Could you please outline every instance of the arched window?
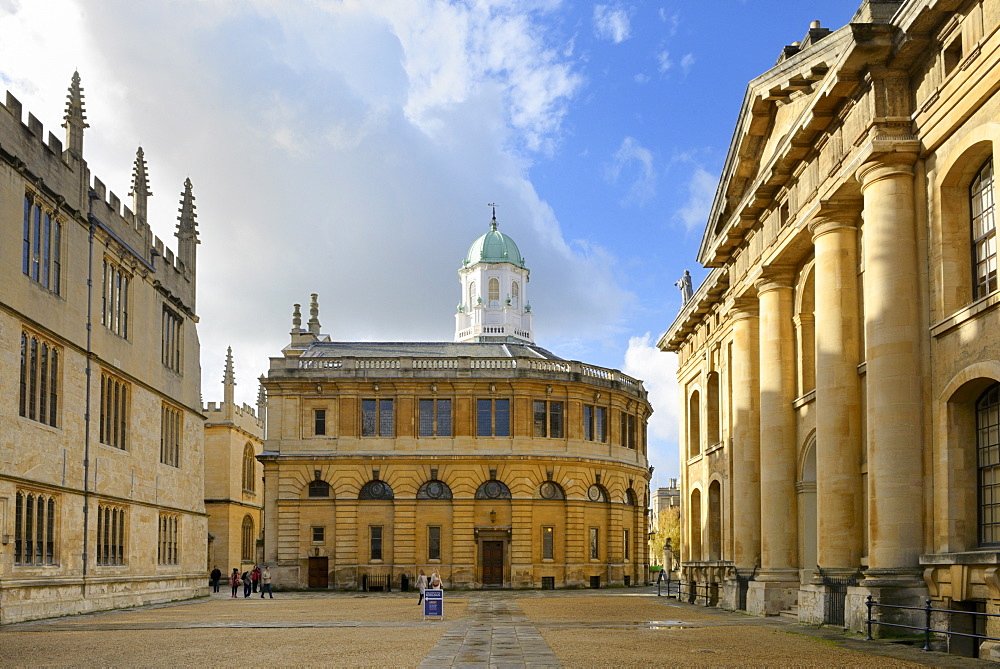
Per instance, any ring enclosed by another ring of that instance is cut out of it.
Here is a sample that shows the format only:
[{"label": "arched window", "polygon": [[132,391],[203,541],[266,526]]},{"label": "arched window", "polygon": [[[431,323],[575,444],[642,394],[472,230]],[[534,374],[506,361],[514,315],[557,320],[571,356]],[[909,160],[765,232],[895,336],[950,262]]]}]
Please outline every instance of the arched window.
[{"label": "arched window", "polygon": [[607,490],[601,484],[593,484],[589,486],[587,493],[587,497],[589,501],[607,503],[610,499]]},{"label": "arched window", "polygon": [[708,560],[722,560],[722,521],[721,498],[721,485],[719,481],[714,481],[709,485],[708,500],[709,505],[708,514]]},{"label": "arched window", "polygon": [[519,303],[519,285],[517,281],[513,281],[511,287],[511,306],[517,308]]},{"label": "arched window", "polygon": [[970,185],[970,198],[974,271],[974,297],[979,298],[997,290],[997,258],[993,167],[992,157],[983,164]]},{"label": "arched window", "polygon": [[717,372],[713,372],[708,375],[707,386],[707,404],[706,408],[707,428],[707,440],[709,446],[713,446],[721,442],[720,420],[721,406],[719,374]]},{"label": "arched window", "polygon": [[435,479],[424,483],[419,489],[417,493],[417,499],[452,499],[453,497],[450,487],[442,481]]},{"label": "arched window", "polygon": [[701,437],[700,426],[700,394],[697,390],[692,392],[689,400],[688,411],[688,420],[687,422],[689,457],[697,456],[700,452]]},{"label": "arched window", "polygon": [[242,486],[244,493],[255,494],[255,462],[253,446],[249,442],[245,445],[242,462]]},{"label": "arched window", "polygon": [[495,307],[500,305],[500,287],[499,280],[495,278],[490,278],[488,284],[488,296],[489,306]]},{"label": "arched window", "polygon": [[476,288],[476,282],[472,281],[469,285],[469,308],[475,307],[477,303]]},{"label": "arched window", "polygon": [[319,479],[309,482],[308,491],[308,496],[312,498],[323,497],[321,498],[330,497],[330,485],[326,482]]},{"label": "arched window", "polygon": [[491,479],[480,485],[475,495],[475,499],[511,499],[511,493],[508,487],[501,481]]},{"label": "arched window", "polygon": [[248,514],[243,520],[241,534],[241,560],[244,562],[254,562],[253,554],[254,544],[254,521]]},{"label": "arched window", "polygon": [[692,561],[701,561],[701,494],[700,490],[696,489],[691,494],[691,501],[689,511],[690,528],[689,541],[689,550],[686,559]]},{"label": "arched window", "polygon": [[541,499],[550,500],[565,500],[565,493],[560,485],[552,481],[544,481],[539,487],[539,495]]},{"label": "arched window", "polygon": [[392,488],[385,482],[380,480],[373,480],[365,484],[359,494],[359,500],[392,500],[394,496]]},{"label": "arched window", "polygon": [[636,496],[632,489],[630,488],[625,490],[625,504],[631,506],[635,506],[637,502]]},{"label": "arched window", "polygon": [[994,383],[976,401],[976,436],[978,459],[979,535],[980,545],[1000,544],[1000,383]]}]

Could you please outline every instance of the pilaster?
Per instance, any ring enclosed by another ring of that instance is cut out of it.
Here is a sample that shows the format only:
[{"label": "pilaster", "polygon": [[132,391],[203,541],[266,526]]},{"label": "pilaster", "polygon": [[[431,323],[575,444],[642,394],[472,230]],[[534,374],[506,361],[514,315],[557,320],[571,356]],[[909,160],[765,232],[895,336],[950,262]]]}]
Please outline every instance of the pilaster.
[{"label": "pilaster", "polygon": [[759,363],[759,320],[757,299],[744,298],[735,303],[730,313],[732,328],[732,363],[733,377],[731,381],[733,425],[733,441],[730,455],[732,468],[734,566],[737,570],[749,572],[760,565],[761,533]]}]

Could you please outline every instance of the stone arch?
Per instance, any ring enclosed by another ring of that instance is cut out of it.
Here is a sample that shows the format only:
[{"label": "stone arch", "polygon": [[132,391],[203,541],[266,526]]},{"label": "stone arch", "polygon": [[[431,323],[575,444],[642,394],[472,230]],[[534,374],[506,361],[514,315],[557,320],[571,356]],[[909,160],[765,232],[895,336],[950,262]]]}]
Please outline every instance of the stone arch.
[{"label": "stone arch", "polygon": [[941,286],[938,296],[939,319],[945,317],[968,304],[974,299],[972,285],[973,280],[971,214],[968,188],[972,180],[987,159],[992,157],[995,171],[998,164],[997,148],[1000,144],[1000,123],[987,123],[971,129],[962,136],[951,151],[935,167],[936,176],[934,186],[938,206],[933,208],[931,224],[932,248],[938,248],[938,257],[932,257],[933,281]]},{"label": "stone arch", "polygon": [[637,500],[636,496],[634,492],[630,487],[625,490],[625,504],[629,506],[637,506]]}]

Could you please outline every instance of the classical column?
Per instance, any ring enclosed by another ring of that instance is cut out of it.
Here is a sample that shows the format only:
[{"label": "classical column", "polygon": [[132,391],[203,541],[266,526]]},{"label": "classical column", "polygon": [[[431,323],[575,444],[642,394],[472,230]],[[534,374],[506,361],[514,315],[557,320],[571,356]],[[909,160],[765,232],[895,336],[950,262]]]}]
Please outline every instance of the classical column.
[{"label": "classical column", "polygon": [[734,566],[742,574],[750,574],[760,563],[761,537],[760,443],[758,359],[759,347],[759,324],[756,299],[738,300],[731,311],[732,333],[732,389],[733,442],[731,451],[732,473],[734,552]]},{"label": "classical column", "polygon": [[918,558],[923,548],[922,525],[923,509],[922,362],[920,348],[920,289],[914,209],[913,172],[914,154],[894,153],[862,165],[857,174],[864,198],[863,228],[866,353],[867,419],[870,438],[868,449],[870,539],[869,564],[865,583],[871,585],[920,583]]},{"label": "classical column", "polygon": [[793,300],[790,271],[772,271],[757,282],[760,316],[760,352],[759,365],[760,387],[760,446],[761,568],[748,596],[748,612],[773,616],[795,602],[798,583],[796,465],[795,415],[792,404],[795,397],[794,343],[792,315]]},{"label": "classical column", "polygon": [[858,370],[861,342],[859,320],[857,242],[858,230],[853,219],[858,213],[849,209],[831,217],[819,217],[810,225],[815,251],[814,276],[815,301],[816,437],[817,536],[817,562],[824,572],[845,575],[857,572],[861,564],[862,546],[862,488],[861,481],[862,417],[861,392]]}]

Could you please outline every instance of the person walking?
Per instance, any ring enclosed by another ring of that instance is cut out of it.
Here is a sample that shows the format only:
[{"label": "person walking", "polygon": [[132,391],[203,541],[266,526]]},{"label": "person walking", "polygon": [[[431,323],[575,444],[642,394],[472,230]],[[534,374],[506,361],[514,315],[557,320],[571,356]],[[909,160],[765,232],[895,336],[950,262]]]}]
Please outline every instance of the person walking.
[{"label": "person walking", "polygon": [[250,571],[243,571],[242,577],[242,581],[244,589],[244,598],[249,598],[251,591],[252,584],[252,580],[250,575]]},{"label": "person walking", "polygon": [[264,598],[265,591],[273,600],[273,593],[271,589],[271,574],[268,566],[266,564],[260,574],[260,597]]},{"label": "person walking", "polygon": [[419,592],[418,606],[423,600],[424,596],[424,592],[428,584],[428,580],[423,570],[421,569],[417,578],[416,582],[416,586]]},{"label": "person walking", "polygon": [[443,583],[439,575],[434,571],[431,575],[428,587],[434,589],[443,589]]},{"label": "person walking", "polygon": [[220,592],[220,582],[222,574],[218,567],[219,566],[214,566],[210,576],[211,584],[215,593]]},{"label": "person walking", "polygon": [[236,598],[237,596],[238,589],[241,583],[241,579],[237,568],[234,567],[229,579],[232,590],[232,598]]},{"label": "person walking", "polygon": [[256,564],[251,572],[252,588],[252,592],[254,593],[258,592],[259,581],[261,572],[260,567]]}]

